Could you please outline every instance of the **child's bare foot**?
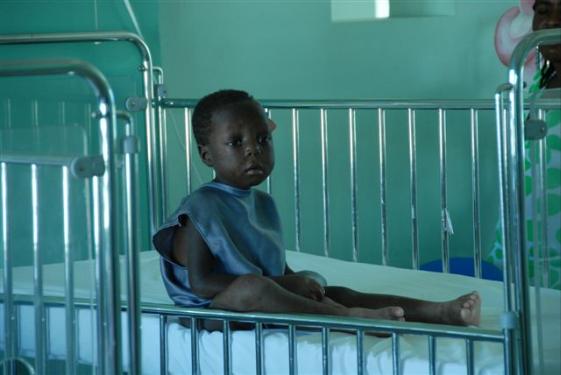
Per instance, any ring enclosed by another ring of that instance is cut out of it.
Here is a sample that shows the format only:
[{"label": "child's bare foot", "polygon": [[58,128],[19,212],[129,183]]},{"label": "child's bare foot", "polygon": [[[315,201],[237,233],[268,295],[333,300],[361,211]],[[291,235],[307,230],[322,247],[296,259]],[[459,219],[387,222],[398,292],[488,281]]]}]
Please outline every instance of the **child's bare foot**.
[{"label": "child's bare foot", "polygon": [[475,291],[456,298],[455,300],[441,303],[441,310],[440,314],[443,324],[448,324],[466,326],[473,325],[478,326],[480,322],[480,318],[481,300],[479,294]]},{"label": "child's bare foot", "polygon": [[349,315],[356,317],[374,319],[392,320],[405,321],[405,313],[402,307],[396,306],[392,306],[378,309],[372,309],[357,307],[349,308]]}]

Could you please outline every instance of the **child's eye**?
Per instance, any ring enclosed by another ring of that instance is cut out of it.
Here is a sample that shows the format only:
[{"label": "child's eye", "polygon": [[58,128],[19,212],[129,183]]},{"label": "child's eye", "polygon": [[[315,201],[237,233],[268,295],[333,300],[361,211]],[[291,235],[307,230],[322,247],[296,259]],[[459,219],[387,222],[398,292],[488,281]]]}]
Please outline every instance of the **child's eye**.
[{"label": "child's eye", "polygon": [[226,143],[228,146],[235,147],[239,147],[241,144],[242,143],[240,139],[234,139],[232,140],[231,140]]},{"label": "child's eye", "polygon": [[266,144],[270,142],[272,138],[271,135],[264,135],[266,136],[261,136],[258,138],[258,142],[261,144]]}]

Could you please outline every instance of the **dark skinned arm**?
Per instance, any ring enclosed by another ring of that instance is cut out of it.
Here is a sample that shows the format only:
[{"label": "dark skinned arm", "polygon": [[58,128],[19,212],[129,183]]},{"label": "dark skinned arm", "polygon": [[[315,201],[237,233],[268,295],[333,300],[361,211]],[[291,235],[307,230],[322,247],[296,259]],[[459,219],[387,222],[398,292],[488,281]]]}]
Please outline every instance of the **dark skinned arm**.
[{"label": "dark skinned arm", "polygon": [[[191,222],[185,217],[181,217],[183,225],[176,230],[173,242],[172,255],[175,261],[189,270],[189,282],[194,293],[201,298],[211,299],[224,290],[236,279],[235,275],[222,274],[214,272],[216,260],[202,237]],[[287,264],[284,276],[272,277],[270,278],[284,288],[299,295],[316,300],[321,300],[324,293],[323,288],[312,279],[295,274]]]},{"label": "dark skinned arm", "polygon": [[175,233],[173,242],[172,255],[175,261],[189,270],[189,282],[194,293],[201,298],[211,299],[228,287],[232,281],[237,277],[233,275],[219,274],[214,272],[215,265],[216,261],[203,238],[193,225],[190,220],[186,219],[183,226],[179,227]]}]

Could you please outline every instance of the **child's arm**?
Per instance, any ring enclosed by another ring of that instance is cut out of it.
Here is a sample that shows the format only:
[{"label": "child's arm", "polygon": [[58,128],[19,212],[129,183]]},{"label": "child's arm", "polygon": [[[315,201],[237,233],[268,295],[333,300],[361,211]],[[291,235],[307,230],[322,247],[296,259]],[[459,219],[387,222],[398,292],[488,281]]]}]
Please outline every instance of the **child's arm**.
[{"label": "child's arm", "polygon": [[[190,220],[186,219],[182,226],[177,229],[174,236],[172,252],[175,261],[189,270],[189,282],[194,293],[201,298],[211,299],[224,290],[238,277],[234,275],[223,274],[214,272],[215,264],[215,259],[203,238],[193,225]],[[286,265],[285,275],[271,278],[279,285],[291,292],[314,300],[321,301],[325,293],[324,289],[313,279],[296,274]]]},{"label": "child's arm", "polygon": [[228,287],[237,276],[225,274],[221,274],[214,272],[215,259],[204,240],[188,218],[183,225],[177,229],[174,236],[172,252],[174,260],[189,270],[189,282],[194,293],[201,298],[211,299]]},{"label": "child's arm", "polygon": [[275,282],[284,288],[294,293],[314,300],[321,301],[326,293],[324,289],[315,279],[294,272],[287,264],[285,267],[285,272],[283,276],[275,277],[271,277]]}]

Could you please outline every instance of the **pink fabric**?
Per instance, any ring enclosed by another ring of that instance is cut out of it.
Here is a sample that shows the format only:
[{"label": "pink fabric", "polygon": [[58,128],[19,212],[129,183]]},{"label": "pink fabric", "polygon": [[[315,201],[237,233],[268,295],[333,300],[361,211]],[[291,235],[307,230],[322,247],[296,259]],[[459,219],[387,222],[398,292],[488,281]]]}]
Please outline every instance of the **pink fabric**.
[{"label": "pink fabric", "polygon": [[[497,55],[502,63],[508,67],[511,56],[516,46],[525,35],[532,31],[533,5],[535,0],[520,0],[520,5],[509,9],[502,15],[497,23],[495,31],[495,48]],[[531,80],[536,70],[536,57],[535,52],[531,52],[525,64],[525,80]]]}]

